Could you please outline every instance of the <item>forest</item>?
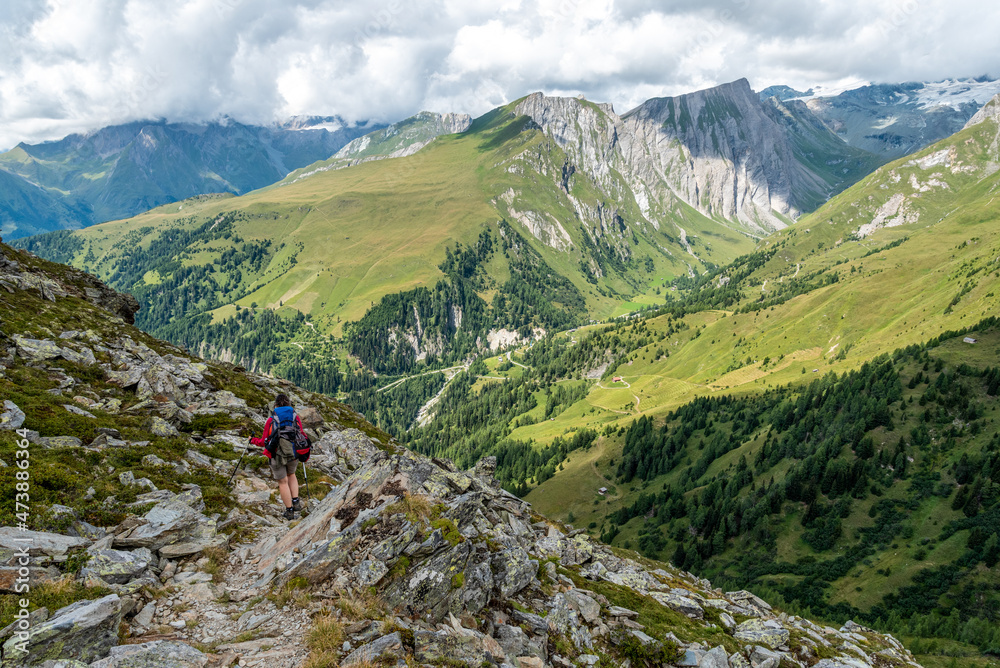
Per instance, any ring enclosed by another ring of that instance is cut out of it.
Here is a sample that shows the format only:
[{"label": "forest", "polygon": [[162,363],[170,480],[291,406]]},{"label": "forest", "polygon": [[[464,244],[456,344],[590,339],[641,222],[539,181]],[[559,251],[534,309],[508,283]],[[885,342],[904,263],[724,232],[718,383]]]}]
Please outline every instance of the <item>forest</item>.
[{"label": "forest", "polygon": [[[978,645],[983,651],[1000,651],[1000,587],[979,580],[979,566],[991,568],[1000,560],[1000,438],[995,425],[995,398],[1000,390],[1000,367],[949,366],[931,354],[940,341],[960,335],[951,332],[922,346],[914,346],[876,359],[845,375],[830,374],[803,387],[784,387],[748,397],[701,397],[669,414],[662,423],[643,417],[622,430],[623,452],[616,471],[620,484],[641,481],[645,490],[628,506],[607,514],[601,530],[602,541],[615,542],[624,524],[641,520],[636,547],[649,557],[662,558],[733,588],[766,584],[790,604],[832,620],[854,619],[904,633],[945,637]],[[960,515],[911,548],[914,560],[935,562],[935,550],[959,531],[967,533],[959,559],[919,571],[912,584],[888,595],[868,612],[826,600],[831,584],[864,567],[876,553],[915,539],[914,515],[943,502]],[[776,557],[776,543],[789,516],[802,528],[801,537],[813,553],[791,564]],[[848,530],[862,506],[874,525]],[[961,618],[957,629],[941,611],[943,599]],[[743,454],[721,467],[716,463],[738,448]],[[997,326],[992,318],[978,328]],[[667,478],[655,488],[650,481]]]}]

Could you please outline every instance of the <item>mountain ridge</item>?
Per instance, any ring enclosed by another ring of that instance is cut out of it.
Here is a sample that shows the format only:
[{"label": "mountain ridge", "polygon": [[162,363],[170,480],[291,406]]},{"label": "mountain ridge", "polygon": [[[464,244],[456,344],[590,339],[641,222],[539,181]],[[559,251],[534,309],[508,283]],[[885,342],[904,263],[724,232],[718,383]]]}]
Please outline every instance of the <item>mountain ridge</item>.
[{"label": "mountain ridge", "polygon": [[[242,193],[274,183],[294,168],[328,157],[352,139],[371,129],[363,126],[343,126],[333,131],[305,127],[251,126],[228,120],[206,123],[169,123],[165,121],[139,121],[68,136],[60,140],[32,145],[22,143],[0,156],[0,169],[24,179],[45,191],[48,196],[61,204],[69,220],[54,221],[45,227],[73,228],[130,216],[163,204],[198,195],[217,192]],[[21,232],[22,219],[11,211],[0,222],[7,237],[22,236],[39,227],[38,222]],[[17,197],[0,190],[0,202]]]}]

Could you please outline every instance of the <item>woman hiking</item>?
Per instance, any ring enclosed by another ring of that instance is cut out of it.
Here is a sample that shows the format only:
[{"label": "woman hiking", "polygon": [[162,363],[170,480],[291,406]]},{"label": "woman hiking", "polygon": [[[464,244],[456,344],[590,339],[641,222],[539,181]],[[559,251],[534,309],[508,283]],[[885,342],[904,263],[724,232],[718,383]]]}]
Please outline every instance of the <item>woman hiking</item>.
[{"label": "woman hiking", "polygon": [[273,412],[265,424],[262,436],[250,440],[251,444],[262,447],[265,455],[269,458],[271,471],[278,484],[280,497],[285,508],[283,517],[288,520],[294,520],[296,511],[303,509],[300,500],[296,472],[298,461],[308,459],[310,446],[309,440],[304,431],[301,420],[296,414],[288,397],[284,394],[279,394],[275,399]]}]

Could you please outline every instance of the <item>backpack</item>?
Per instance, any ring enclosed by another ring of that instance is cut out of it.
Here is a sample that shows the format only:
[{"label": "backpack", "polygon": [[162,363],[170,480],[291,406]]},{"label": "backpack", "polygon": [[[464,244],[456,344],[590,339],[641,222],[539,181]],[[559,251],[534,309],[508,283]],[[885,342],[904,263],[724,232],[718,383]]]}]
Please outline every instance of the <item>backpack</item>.
[{"label": "backpack", "polygon": [[299,428],[293,407],[278,407],[272,414],[272,429],[265,446],[271,457],[280,465],[285,465],[295,460],[307,462],[311,453],[311,443]]}]

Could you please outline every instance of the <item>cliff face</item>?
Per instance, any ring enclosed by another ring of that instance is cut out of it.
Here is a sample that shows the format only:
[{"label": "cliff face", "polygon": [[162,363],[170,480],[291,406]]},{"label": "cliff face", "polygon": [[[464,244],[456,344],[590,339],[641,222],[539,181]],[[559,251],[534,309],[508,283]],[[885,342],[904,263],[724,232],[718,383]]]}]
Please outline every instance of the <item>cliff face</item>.
[{"label": "cliff face", "polygon": [[[573,169],[584,171],[614,196],[634,198],[644,215],[657,227],[676,210],[681,202],[722,223],[755,234],[765,234],[785,226],[789,218],[810,209],[845,184],[843,175],[831,176],[824,165],[839,164],[846,156],[856,161],[865,155],[846,146],[802,107],[795,111],[760,100],[745,79],[678,97],[651,99],[621,117],[609,105],[568,98],[551,98],[535,93],[518,104],[514,112],[530,117],[571,157]],[[863,162],[868,169],[875,167],[871,160]]]},{"label": "cliff face", "polygon": [[626,124],[641,144],[647,147],[654,167],[685,201],[707,215],[737,221],[754,231],[766,232],[784,227],[785,223],[775,213],[793,217],[799,213],[794,201],[790,172],[798,168],[789,139],[779,126],[766,114],[763,106],[745,79],[717,87],[672,98],[657,98],[647,101],[625,116]]}]

